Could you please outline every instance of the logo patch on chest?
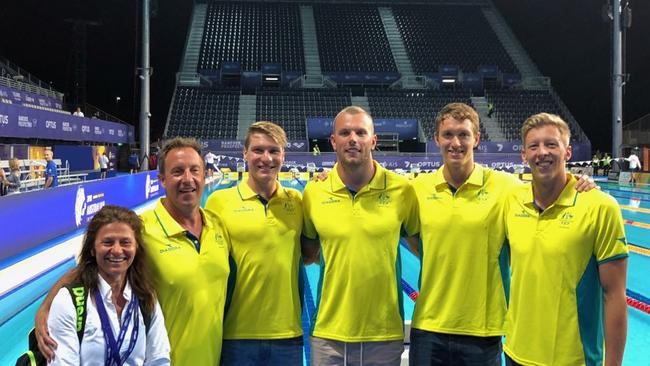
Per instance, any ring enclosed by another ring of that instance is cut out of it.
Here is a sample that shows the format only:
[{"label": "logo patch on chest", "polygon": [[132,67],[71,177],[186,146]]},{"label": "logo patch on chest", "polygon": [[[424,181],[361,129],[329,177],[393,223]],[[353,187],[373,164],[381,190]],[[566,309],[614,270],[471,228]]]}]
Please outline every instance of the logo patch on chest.
[{"label": "logo patch on chest", "polygon": [[560,220],[560,225],[564,227],[571,225],[574,219],[574,215],[570,212],[566,212],[562,214]]},{"label": "logo patch on chest", "polygon": [[383,192],[379,194],[378,199],[377,201],[379,206],[385,206],[389,205],[392,201],[390,196],[387,193]]}]

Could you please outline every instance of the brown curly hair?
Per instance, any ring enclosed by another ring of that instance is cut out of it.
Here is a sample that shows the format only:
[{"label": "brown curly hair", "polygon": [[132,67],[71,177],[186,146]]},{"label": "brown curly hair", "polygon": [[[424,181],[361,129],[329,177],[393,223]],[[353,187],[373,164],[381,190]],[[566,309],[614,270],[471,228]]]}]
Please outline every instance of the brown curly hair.
[{"label": "brown curly hair", "polygon": [[83,241],[82,248],[78,258],[78,264],[76,270],[76,281],[81,283],[91,292],[96,291],[98,287],[98,265],[94,253],[95,240],[100,229],[106,225],[113,223],[125,223],[133,230],[135,239],[137,244],[135,256],[132,263],[127,270],[127,277],[133,292],[140,302],[143,310],[149,314],[153,314],[156,299],[156,295],[151,276],[146,264],[147,260],[145,250],[143,250],[142,221],[133,211],[123,207],[112,205],[106,205],[93,217],[88,225]]}]

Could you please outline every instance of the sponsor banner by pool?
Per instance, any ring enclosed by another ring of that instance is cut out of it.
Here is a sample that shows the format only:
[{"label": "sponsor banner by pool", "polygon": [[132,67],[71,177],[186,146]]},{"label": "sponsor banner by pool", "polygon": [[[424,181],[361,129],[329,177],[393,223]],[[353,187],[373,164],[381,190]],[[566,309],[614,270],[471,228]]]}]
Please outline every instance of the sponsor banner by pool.
[{"label": "sponsor banner by pool", "polygon": [[[428,154],[426,155],[400,156],[389,156],[377,155],[373,158],[390,170],[401,169],[408,170],[416,166],[423,170],[429,170],[438,169],[442,164],[442,158],[440,154]],[[332,168],[336,161],[336,155],[333,153],[323,153],[317,156],[306,153],[287,153],[285,157],[285,163],[282,170],[288,170],[293,167],[305,168],[309,163],[313,163],[317,167]],[[521,159],[519,154],[475,154],[475,161],[486,166],[494,168],[510,168],[521,167]],[[233,171],[236,171],[237,163],[244,161],[241,154],[231,153],[225,152],[217,156],[216,163],[219,168],[228,168]]]},{"label": "sponsor banner by pool", "polygon": [[36,247],[49,240],[86,226],[95,213],[108,204],[117,205],[132,208],[152,199],[164,195],[164,189],[158,180],[156,171],[151,171],[73,185],[6,196],[0,200],[0,220],[3,224],[2,240],[0,238],[0,264],[7,259]]},{"label": "sponsor banner by pool", "polygon": [[118,123],[69,115],[19,106],[0,103],[0,137],[37,138],[44,139],[74,141],[104,142],[109,143],[126,143],[133,142],[133,127]]},{"label": "sponsor banner by pool", "polygon": [[[237,152],[241,153],[244,149],[244,141],[238,140],[203,140],[202,143],[204,153],[208,151],[217,152]],[[304,140],[293,140],[287,142],[285,149],[288,152],[305,152],[309,151],[309,146],[308,141]]]},{"label": "sponsor banner by pool", "polygon": [[[518,154],[523,150],[523,145],[519,142],[508,141],[502,142],[493,142],[481,142],[475,151],[475,153],[502,153],[510,154],[514,153]],[[571,161],[585,161],[591,159],[591,147],[590,143],[584,143],[572,142],[571,144],[573,151]],[[439,149],[435,142],[436,141],[428,141],[426,147],[427,153],[439,153]]]},{"label": "sponsor banner by pool", "polygon": [[[397,133],[400,140],[409,139],[413,139],[418,137],[418,123],[417,119],[373,119],[374,127],[376,133]],[[308,137],[311,139],[328,139],[332,132],[332,126],[334,117],[321,117],[319,118],[307,118],[307,127]]]}]

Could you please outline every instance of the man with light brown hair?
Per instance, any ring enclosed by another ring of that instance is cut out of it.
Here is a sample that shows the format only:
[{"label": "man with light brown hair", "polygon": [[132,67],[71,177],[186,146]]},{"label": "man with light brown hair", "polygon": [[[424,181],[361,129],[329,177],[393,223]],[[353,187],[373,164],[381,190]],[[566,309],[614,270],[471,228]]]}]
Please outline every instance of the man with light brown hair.
[{"label": "man with light brown hair", "polygon": [[[479,116],[473,108],[463,103],[451,103],[442,108],[436,118],[435,140],[443,160],[443,166],[433,174],[421,174],[412,182],[418,199],[420,218],[420,238],[407,238],[411,251],[419,254],[421,261],[420,291],[413,314],[409,360],[411,365],[439,365],[462,364],[501,365],[501,337],[505,332],[504,323],[508,299],[509,277],[509,252],[505,236],[505,225],[502,215],[504,201],[509,191],[522,184],[515,176],[487,168],[474,162],[474,150],[480,143]],[[595,186],[587,180],[585,188],[590,189]]]}]

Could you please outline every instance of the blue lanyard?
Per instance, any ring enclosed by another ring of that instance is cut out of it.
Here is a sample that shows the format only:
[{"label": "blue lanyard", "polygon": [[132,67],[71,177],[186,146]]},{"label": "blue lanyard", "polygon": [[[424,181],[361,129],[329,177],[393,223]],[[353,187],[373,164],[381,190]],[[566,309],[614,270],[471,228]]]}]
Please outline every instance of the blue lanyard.
[{"label": "blue lanyard", "polygon": [[[133,351],[138,338],[139,318],[139,312],[134,310],[138,305],[137,297],[133,294],[132,299],[126,310],[124,323],[121,325],[118,340],[116,341],[111,328],[109,319],[101,296],[98,291],[95,291],[95,298],[97,309],[100,319],[106,345],[105,354],[105,366],[123,365]],[[124,354],[120,357],[119,351],[124,341],[127,329],[132,317],[133,313],[134,323],[128,348]]]}]

